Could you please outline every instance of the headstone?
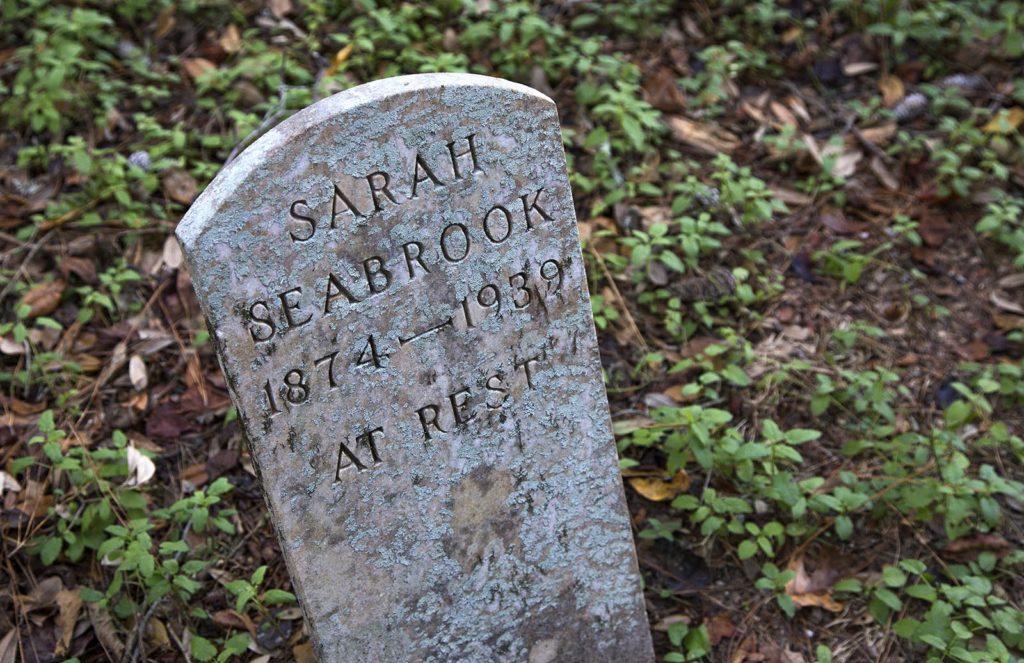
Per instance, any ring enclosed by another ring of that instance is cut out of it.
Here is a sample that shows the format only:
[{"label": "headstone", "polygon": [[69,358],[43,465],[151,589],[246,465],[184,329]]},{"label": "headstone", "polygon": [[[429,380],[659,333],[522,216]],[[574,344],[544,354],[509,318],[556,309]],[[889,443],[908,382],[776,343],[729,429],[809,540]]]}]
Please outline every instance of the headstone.
[{"label": "headstone", "polygon": [[255,142],[214,180],[176,229],[251,451],[289,571],[322,661],[650,661],[653,657],[632,536],[613,440],[556,108],[551,100],[530,88],[497,79],[461,73],[390,78],[343,92],[303,110]]}]

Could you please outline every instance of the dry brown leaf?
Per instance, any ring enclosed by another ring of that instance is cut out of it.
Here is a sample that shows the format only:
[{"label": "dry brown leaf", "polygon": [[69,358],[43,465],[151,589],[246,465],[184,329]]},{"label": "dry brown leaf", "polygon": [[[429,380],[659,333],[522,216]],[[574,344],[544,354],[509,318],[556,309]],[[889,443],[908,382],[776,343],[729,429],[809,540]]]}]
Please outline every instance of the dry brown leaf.
[{"label": "dry brown leaf", "polygon": [[953,225],[945,218],[935,213],[923,214],[918,226],[918,231],[925,245],[932,247],[937,247],[942,245],[953,231]]},{"label": "dry brown leaf", "polygon": [[17,654],[18,643],[14,636],[18,633],[18,628],[11,628],[5,636],[0,641],[0,663],[15,663]]},{"label": "dry brown leaf", "polygon": [[820,218],[821,222],[827,227],[837,233],[842,234],[857,234],[863,232],[868,228],[867,224],[849,220],[843,212],[836,208],[828,208],[821,213]]},{"label": "dry brown leaf", "polygon": [[311,643],[307,641],[296,645],[292,647],[293,659],[298,663],[316,663],[316,657]]},{"label": "dry brown leaf", "polygon": [[801,192],[774,185],[770,187],[774,197],[789,206],[806,206],[813,203],[813,198]]},{"label": "dry brown leaf", "polygon": [[1024,307],[1017,303],[1009,299],[1001,293],[997,291],[990,292],[990,299],[992,303],[1002,310],[1011,313],[1018,315],[1024,315]]},{"label": "dry brown leaf", "polygon": [[1024,286],[1024,272],[1020,273],[1012,274],[1000,278],[998,282],[999,287],[1004,288],[1011,289]]},{"label": "dry brown leaf", "polygon": [[667,481],[659,477],[638,477],[629,479],[629,483],[634,490],[642,496],[651,501],[666,501],[674,498],[689,488],[690,479],[684,470],[678,470],[673,478]]},{"label": "dry brown leaf", "polygon": [[871,62],[851,62],[853,63],[844,64],[842,68],[843,74],[848,77],[853,77],[874,71],[878,69],[878,64]]},{"label": "dry brown leaf", "polygon": [[6,490],[15,493],[21,492],[22,488],[20,484],[13,476],[2,470],[0,470],[0,497]]},{"label": "dry brown leaf", "polygon": [[875,154],[872,158],[869,165],[871,170],[882,184],[891,191],[899,191],[899,182],[891,172],[879,156]]},{"label": "dry brown leaf", "polygon": [[741,145],[740,138],[716,125],[696,122],[680,116],[670,116],[667,121],[671,134],[676,140],[713,155],[720,153],[731,153]]},{"label": "dry brown leaf", "polygon": [[129,378],[135,391],[144,391],[148,385],[148,377],[145,364],[141,356],[134,354],[130,359],[128,365]]},{"label": "dry brown leaf", "polygon": [[152,617],[147,624],[145,630],[145,640],[149,647],[156,649],[169,649],[171,646],[169,635],[166,625],[159,619]]},{"label": "dry brown leaf", "polygon": [[843,611],[843,605],[832,598],[831,593],[831,588],[841,577],[841,572],[837,569],[824,564],[811,575],[806,572],[803,556],[791,560],[787,568],[796,574],[785,586],[785,591],[798,607],[820,607],[833,612],[839,612]]},{"label": "dry brown leaf", "polygon": [[328,77],[334,76],[339,68],[350,56],[354,48],[354,43],[350,43],[337,51],[333,58],[331,63],[325,72],[325,76]]},{"label": "dry brown leaf", "polygon": [[157,17],[154,32],[154,36],[157,40],[161,39],[169,33],[176,23],[174,15],[175,5],[171,4],[161,11]]},{"label": "dry brown leaf", "polygon": [[183,255],[179,243],[173,235],[168,235],[164,243],[162,254],[162,260],[165,265],[171,269],[177,269],[183,264]]},{"label": "dry brown leaf", "polygon": [[1024,330],[1024,316],[1008,315],[1000,313],[995,313],[993,316],[993,320],[998,328],[1006,331],[1013,330]]},{"label": "dry brown leaf", "polygon": [[778,101],[772,100],[769,105],[772,112],[783,126],[792,126],[794,129],[798,127],[798,122],[795,116],[788,108]]},{"label": "dry brown leaf", "polygon": [[57,595],[56,599],[59,611],[56,621],[60,631],[60,636],[54,653],[58,656],[63,656],[69,649],[76,625],[82,606],[82,600],[77,589],[73,590],[66,590],[62,589]]},{"label": "dry brown leaf", "polygon": [[723,612],[704,620],[704,624],[708,632],[708,636],[712,645],[716,645],[723,639],[733,637],[736,633],[736,626],[732,623],[729,613]]},{"label": "dry brown leaf", "polygon": [[27,305],[30,309],[26,317],[30,318],[47,315],[53,312],[58,306],[66,284],[61,281],[51,281],[37,284],[31,288],[24,294],[19,302],[19,306]]},{"label": "dry brown leaf", "polygon": [[186,74],[194,81],[201,77],[204,73],[217,69],[216,64],[209,60],[202,58],[185,58],[181,61]]},{"label": "dry brown leaf", "polygon": [[905,88],[901,79],[891,74],[887,74],[880,77],[878,86],[883,98],[884,105],[890,108],[896,105],[905,95]]},{"label": "dry brown leaf", "polygon": [[187,205],[191,204],[197,193],[198,187],[195,179],[187,172],[180,170],[174,170],[165,175],[162,182],[164,192],[167,197],[177,202]]},{"label": "dry brown leaf", "polygon": [[884,124],[872,127],[861,129],[860,132],[863,138],[876,145],[885,147],[896,133],[898,127],[895,122],[890,122]]},{"label": "dry brown leaf", "polygon": [[626,435],[636,430],[650,428],[656,424],[650,417],[640,416],[632,417],[613,421],[613,431],[616,436]]},{"label": "dry brown leaf", "polygon": [[218,42],[221,48],[227,53],[237,53],[241,48],[241,37],[238,27],[231,23],[226,29]]},{"label": "dry brown leaf", "polygon": [[268,0],[268,7],[273,15],[277,18],[280,19],[293,11],[293,6],[291,0]]},{"label": "dry brown leaf", "polygon": [[99,603],[87,603],[87,609],[94,633],[108,656],[112,660],[121,660],[124,655],[125,646],[118,634],[112,618],[106,608]]},{"label": "dry brown leaf", "polygon": [[652,630],[660,632],[667,632],[672,625],[677,624],[690,624],[692,620],[687,615],[681,614],[675,614],[664,617],[652,626]]},{"label": "dry brown leaf", "polygon": [[945,556],[962,561],[971,561],[977,558],[978,554],[988,551],[994,553],[1000,558],[1010,553],[1014,548],[1008,541],[998,534],[984,533],[980,533],[956,539],[947,544],[940,552]]},{"label": "dry brown leaf", "polygon": [[676,73],[668,67],[662,66],[655,71],[653,75],[645,77],[643,84],[643,88],[647,101],[655,108],[666,113],[679,113],[686,108],[686,96],[679,87]]},{"label": "dry brown leaf", "polygon": [[1024,108],[1015,106],[1006,111],[998,113],[989,122],[985,124],[982,130],[987,133],[1002,133],[1000,134],[1012,133],[1018,129],[1024,121]]},{"label": "dry brown leaf", "polygon": [[25,487],[19,495],[19,499],[16,504],[15,508],[32,517],[37,518],[45,516],[53,502],[53,495],[47,495],[45,489],[45,484],[31,479],[27,479]]}]

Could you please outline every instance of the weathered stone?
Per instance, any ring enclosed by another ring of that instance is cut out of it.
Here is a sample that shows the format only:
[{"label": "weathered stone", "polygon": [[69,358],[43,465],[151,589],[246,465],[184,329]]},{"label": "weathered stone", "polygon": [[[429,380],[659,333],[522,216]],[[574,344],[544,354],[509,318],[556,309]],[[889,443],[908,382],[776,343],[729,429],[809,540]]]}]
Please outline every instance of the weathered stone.
[{"label": "weathered stone", "polygon": [[176,230],[247,435],[288,566],[322,660],[647,661],[653,657],[609,417],[556,110],[549,98],[520,85],[480,76],[448,74],[393,78],[342,92],[295,115],[252,145],[218,175]]}]

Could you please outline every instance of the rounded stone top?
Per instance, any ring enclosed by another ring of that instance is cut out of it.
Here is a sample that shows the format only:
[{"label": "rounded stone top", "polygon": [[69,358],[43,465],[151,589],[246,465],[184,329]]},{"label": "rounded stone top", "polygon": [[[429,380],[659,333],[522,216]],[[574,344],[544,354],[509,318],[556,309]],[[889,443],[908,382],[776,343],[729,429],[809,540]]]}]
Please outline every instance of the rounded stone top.
[{"label": "rounded stone top", "polygon": [[473,94],[474,90],[484,93],[503,92],[514,97],[535,99],[543,105],[554,107],[554,102],[546,95],[525,85],[494,77],[465,73],[429,73],[398,76],[370,82],[339,92],[296,113],[265,133],[222,169],[204,191],[194,202],[177,226],[176,234],[182,245],[189,246],[195,243],[224,200],[274,153],[284,144],[299,139],[311,129],[342,116],[367,112],[390,100],[435,91],[440,95],[451,94]]}]

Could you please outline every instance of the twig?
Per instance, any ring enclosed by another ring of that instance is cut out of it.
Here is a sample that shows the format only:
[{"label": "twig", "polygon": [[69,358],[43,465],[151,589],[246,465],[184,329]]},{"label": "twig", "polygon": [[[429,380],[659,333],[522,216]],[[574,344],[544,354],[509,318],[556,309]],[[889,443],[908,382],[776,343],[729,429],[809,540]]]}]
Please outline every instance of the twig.
[{"label": "twig", "polygon": [[623,313],[632,333],[636,336],[646,354],[650,352],[649,347],[643,335],[640,331],[617,286],[599,251],[595,247],[590,247],[590,250],[597,260],[622,309]]}]

